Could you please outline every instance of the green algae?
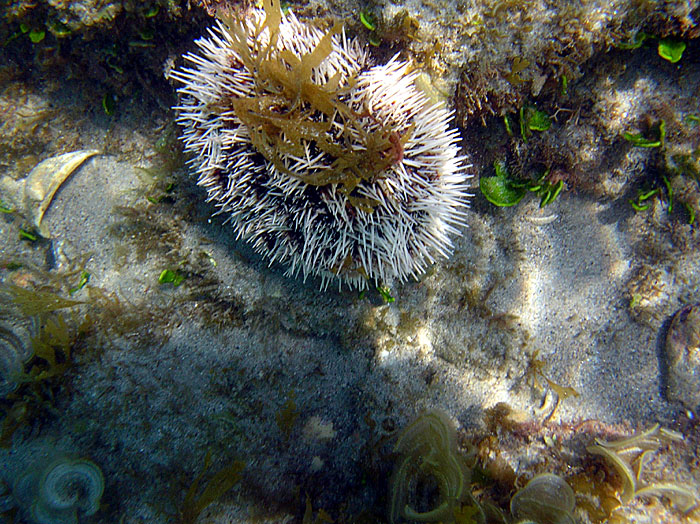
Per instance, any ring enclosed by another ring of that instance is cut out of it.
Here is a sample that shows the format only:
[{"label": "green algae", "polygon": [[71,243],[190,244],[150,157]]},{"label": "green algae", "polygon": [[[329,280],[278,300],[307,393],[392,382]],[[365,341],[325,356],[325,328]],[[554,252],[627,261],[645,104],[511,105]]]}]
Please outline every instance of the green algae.
[{"label": "green algae", "polygon": [[663,147],[665,141],[666,131],[666,124],[664,120],[660,120],[651,131],[656,137],[650,138],[641,133],[636,133],[624,132],[622,137],[636,147],[647,148]]},{"label": "green algae", "polygon": [[158,283],[162,285],[170,283],[175,287],[177,287],[185,280],[185,276],[176,270],[166,269],[160,273],[158,279]]},{"label": "green algae", "polygon": [[672,63],[676,63],[682,59],[682,55],[686,48],[686,43],[678,40],[668,38],[664,38],[659,41],[657,49],[659,56]]},{"label": "green algae", "polygon": [[534,179],[527,178],[521,179],[513,175],[508,171],[505,161],[497,159],[494,163],[495,176],[480,177],[479,186],[481,192],[488,201],[499,207],[510,207],[519,203],[528,192],[535,193],[540,199],[540,209],[554,201],[563,189],[564,185],[562,180],[554,181],[548,179],[551,170],[547,169]]},{"label": "green algae", "polygon": [[479,184],[480,191],[489,202],[499,207],[510,207],[518,204],[527,193],[527,190],[512,179],[503,161],[494,161],[495,176],[484,177],[480,177]]},{"label": "green algae", "polygon": [[69,289],[69,293],[71,296],[81,290],[89,281],[90,277],[90,273],[89,273],[85,270],[81,271],[77,285]]},{"label": "green algae", "polygon": [[551,127],[552,121],[548,114],[532,105],[526,105],[520,108],[519,115],[520,128],[522,138],[526,143],[531,131],[546,131]]}]

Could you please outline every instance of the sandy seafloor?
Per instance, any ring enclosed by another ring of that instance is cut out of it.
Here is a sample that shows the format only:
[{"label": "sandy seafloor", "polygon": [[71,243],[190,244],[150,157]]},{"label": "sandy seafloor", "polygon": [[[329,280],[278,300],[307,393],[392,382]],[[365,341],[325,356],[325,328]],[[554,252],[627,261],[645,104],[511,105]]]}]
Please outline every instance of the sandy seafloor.
[{"label": "sandy seafloor", "polygon": [[[700,487],[700,436],[692,402],[669,398],[665,342],[672,313],[699,300],[700,258],[696,233],[684,225],[684,246],[672,232],[682,217],[668,215],[659,200],[644,214],[633,212],[626,194],[611,198],[571,187],[543,210],[530,194],[515,208],[495,208],[476,193],[461,237],[455,239],[454,256],[435,265],[421,280],[391,287],[394,303],[384,303],[378,293],[318,288],[320,282],[286,278],[282,267],[272,266],[239,240],[209,204],[184,167],[152,178],[140,168],[156,165],[155,156],[120,155],[115,143],[153,142],[168,118],[145,124],[137,119],[138,101],[131,101],[127,115],[113,125],[102,116],[87,126],[94,134],[82,137],[81,148],[111,149],[84,162],[59,189],[44,219],[53,238],[32,243],[18,238],[22,218],[15,214],[0,215],[1,281],[46,288],[65,296],[76,278],[60,276],[73,269],[87,270],[90,283],[71,297],[86,302],[65,315],[75,325],[87,314],[96,320],[91,332],[77,340],[70,369],[50,386],[50,402],[13,435],[10,446],[0,450],[0,478],[8,485],[47,448],[90,459],[102,469],[106,483],[100,511],[80,523],[176,523],[187,491],[211,452],[212,462],[202,482],[237,459],[246,464],[240,482],[203,511],[198,523],[301,522],[307,498],[338,522],[387,522],[386,509],[393,463],[391,436],[420,414],[438,408],[457,426],[460,450],[476,445],[480,463],[493,480],[473,486],[479,500],[491,499],[507,511],[508,496],[536,473],[553,472],[579,486],[576,520],[599,522],[586,508],[590,493],[579,492],[586,478],[619,493],[621,483],[614,469],[585,449],[598,437],[614,440],[659,424],[685,435],[684,441],[661,446],[645,466],[645,482],[678,482],[697,494]],[[669,499],[641,496],[606,515],[616,522],[691,522],[699,519],[697,511],[683,516]],[[543,361],[545,378],[579,393],[558,402],[542,376],[536,384],[530,371],[534,357]],[[158,275],[166,268],[179,269],[186,277],[182,285],[158,284]],[[162,192],[172,179],[176,188],[158,203],[149,203],[143,195]],[[120,307],[110,311],[94,295],[118,297]],[[688,82],[684,93],[697,103],[697,83]],[[696,75],[698,65],[685,64]]]}]

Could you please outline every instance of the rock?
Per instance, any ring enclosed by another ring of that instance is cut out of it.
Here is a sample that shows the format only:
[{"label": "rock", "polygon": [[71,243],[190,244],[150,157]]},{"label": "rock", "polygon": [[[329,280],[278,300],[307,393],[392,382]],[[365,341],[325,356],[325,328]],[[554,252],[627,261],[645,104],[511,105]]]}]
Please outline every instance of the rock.
[{"label": "rock", "polygon": [[665,354],[668,375],[667,396],[670,400],[679,402],[689,409],[695,411],[700,405],[700,304],[691,304],[684,307],[675,313],[666,337]]}]

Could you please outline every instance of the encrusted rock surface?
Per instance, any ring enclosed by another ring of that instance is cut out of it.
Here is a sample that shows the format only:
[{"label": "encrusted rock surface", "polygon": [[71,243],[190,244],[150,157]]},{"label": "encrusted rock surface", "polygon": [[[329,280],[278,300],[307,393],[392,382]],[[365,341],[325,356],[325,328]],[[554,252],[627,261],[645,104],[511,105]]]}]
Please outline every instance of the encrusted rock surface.
[{"label": "encrusted rock surface", "polygon": [[680,309],[672,318],[665,341],[665,358],[667,367],[668,395],[669,399],[681,403],[690,410],[697,411],[700,406],[700,304],[691,304]]}]

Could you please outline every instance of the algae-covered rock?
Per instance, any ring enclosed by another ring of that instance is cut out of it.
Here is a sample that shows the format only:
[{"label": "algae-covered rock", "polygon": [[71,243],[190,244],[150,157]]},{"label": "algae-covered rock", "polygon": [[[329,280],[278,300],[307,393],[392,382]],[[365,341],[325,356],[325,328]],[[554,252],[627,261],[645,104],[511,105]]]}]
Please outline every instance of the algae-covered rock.
[{"label": "algae-covered rock", "polygon": [[666,337],[665,350],[665,357],[667,365],[667,395],[670,400],[679,402],[689,409],[695,411],[700,407],[700,304],[690,304],[679,310],[673,317]]}]

